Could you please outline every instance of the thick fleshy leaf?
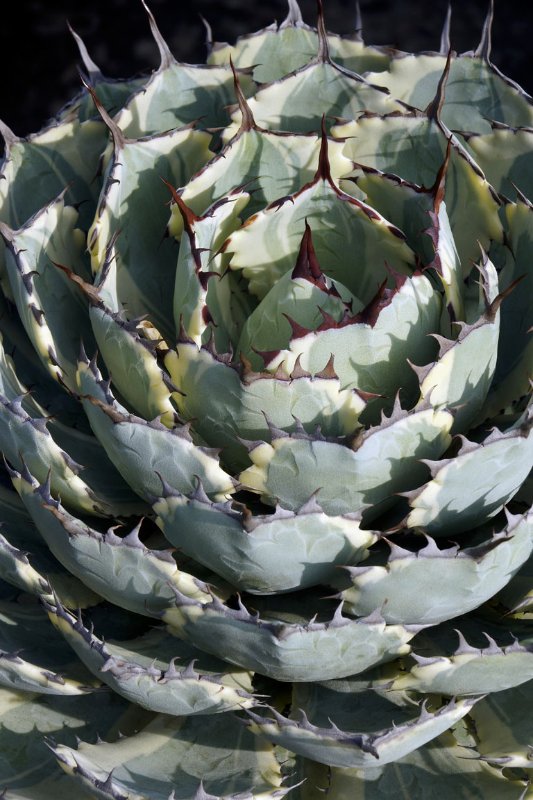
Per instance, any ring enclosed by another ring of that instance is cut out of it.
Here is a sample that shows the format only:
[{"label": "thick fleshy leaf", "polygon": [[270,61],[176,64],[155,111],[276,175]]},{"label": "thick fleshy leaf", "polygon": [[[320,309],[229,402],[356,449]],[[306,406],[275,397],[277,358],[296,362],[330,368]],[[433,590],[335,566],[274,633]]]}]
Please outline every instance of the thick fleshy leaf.
[{"label": "thick fleshy leaf", "polygon": [[[448,146],[449,152],[444,199],[462,269],[465,275],[471,270],[473,260],[478,261],[480,244],[487,251],[492,240],[502,241],[503,235],[501,223],[498,217],[499,202],[480,169],[454,135],[439,122],[424,115],[391,115],[383,117],[369,115],[333,128],[331,134],[345,140],[344,154],[361,166],[398,176],[412,184],[429,189],[434,186],[438,174],[445,160]],[[408,235],[412,234],[414,222],[420,231],[429,226],[429,221],[421,228],[423,216],[415,205],[415,216],[404,226],[400,206],[395,209],[390,201],[382,210],[379,204],[378,209]],[[357,181],[365,192],[365,181]],[[371,194],[370,203],[377,196],[375,191]],[[470,224],[463,224],[466,217]]]},{"label": "thick fleshy leaf", "polygon": [[[158,418],[165,424],[171,426],[176,418],[176,410],[172,400],[174,390],[166,374],[158,364],[157,358],[162,342],[162,336],[149,321],[143,319],[128,321],[124,318],[117,294],[117,278],[116,265],[114,260],[106,263],[98,289],[64,268],[72,283],[77,285],[89,302],[89,316],[97,343],[114,386],[130,406],[147,420]],[[77,371],[79,350],[75,360]]]},{"label": "thick fleshy leaf", "polygon": [[[276,437],[271,444],[263,443],[252,447],[249,455],[254,464],[238,477],[242,485],[269,498],[277,498],[281,506],[295,511],[308,500],[310,492],[317,492],[317,500],[328,515],[357,512],[378,505],[410,483],[418,483],[424,472],[424,466],[418,462],[430,452],[441,454],[449,444],[452,419],[450,412],[430,409],[414,413],[404,412],[398,406],[390,418],[384,418],[382,425],[360,434],[351,446],[301,434]],[[339,482],[343,487],[342,497],[338,493]]]},{"label": "thick fleshy leaf", "polygon": [[504,223],[508,245],[504,252],[504,262],[500,274],[500,284],[503,290],[515,284],[515,288],[502,303],[498,355],[494,384],[481,415],[492,417],[528,393],[530,382],[533,378],[533,341],[531,337],[531,331],[533,327],[533,311],[529,302],[533,288],[533,270],[531,266],[530,254],[533,241],[533,208],[523,197],[517,204],[509,203],[504,207]]},{"label": "thick fleshy leaf", "polygon": [[[59,563],[51,554],[43,543],[38,543],[32,547],[32,552],[29,558],[27,552],[12,545],[4,536],[0,533],[0,578],[12,586],[34,595],[42,595],[50,592],[52,586],[62,600],[74,607],[83,607],[99,602],[101,598],[81,582],[61,567]],[[13,537],[13,540],[18,542],[18,537]]]},{"label": "thick fleshy leaf", "polygon": [[[74,503],[67,494],[63,494],[60,483],[54,488],[54,474],[52,468],[52,487],[67,505],[71,503],[73,507],[82,511],[105,516],[129,515],[143,512],[146,508],[107,456],[102,443],[94,436],[75,429],[52,419],[47,426],[53,439],[63,451],[77,460],[68,465],[75,471],[79,465],[81,476],[86,482],[92,503],[86,504],[84,495],[80,493]],[[42,481],[46,480],[48,472],[45,468],[46,461],[35,475]],[[36,420],[36,426],[44,427],[40,420]],[[31,461],[28,457],[27,466],[31,468]]]},{"label": "thick fleshy leaf", "polygon": [[[530,126],[533,122],[533,110],[530,97],[515,84],[502,76],[487,59],[467,54],[460,56],[452,56],[441,115],[444,123],[452,130],[463,130],[481,133],[490,132],[490,121],[494,120],[514,126]],[[446,66],[447,56],[435,53],[425,53],[420,55],[402,54],[392,60],[386,76],[379,73],[366,75],[369,81],[387,87],[392,96],[422,110],[430,104],[434,97],[440,80]]]},{"label": "thick fleshy leaf", "polygon": [[530,558],[507,585],[498,594],[494,601],[500,604],[510,618],[529,620],[531,612],[533,608],[533,558]]},{"label": "thick fleshy leaf", "polygon": [[466,146],[484,172],[487,179],[497,191],[512,200],[517,200],[517,190],[529,198],[533,198],[533,184],[531,180],[532,170],[530,166],[532,160],[533,142],[533,128],[514,128],[500,124],[493,124],[491,133],[477,134],[462,134],[462,138],[466,141]]},{"label": "thick fleshy leaf", "polygon": [[[529,626],[514,622],[512,626],[512,635],[507,620],[502,620],[503,624],[495,624],[482,616],[477,617],[471,616],[423,631],[416,641],[409,659],[409,670],[398,674],[393,683],[394,690],[415,691],[419,693],[436,693],[451,696],[484,694],[503,691],[531,680],[533,676],[533,643]],[[461,627],[451,631],[451,627],[457,624]]]},{"label": "thick fleshy leaf", "polygon": [[[239,37],[235,45],[215,43],[208,57],[208,64],[227,65],[232,61],[237,68],[253,68],[253,78],[260,83],[273,82],[298,69],[316,57],[318,46],[318,34],[316,30],[304,24],[294,3],[289,8],[289,16],[278,26],[274,24],[255,33]],[[328,45],[331,56],[338,64],[358,73],[385,70],[390,60],[390,56],[385,48],[367,46],[356,36],[350,38],[328,33]]]},{"label": "thick fleshy leaf", "polygon": [[183,202],[178,194],[174,193],[174,200],[180,210],[185,231],[181,241],[176,272],[174,295],[174,320],[176,329],[200,346],[213,338],[216,349],[220,352],[227,352],[236,345],[243,325],[255,304],[239,276],[232,274],[227,268],[230,257],[222,252],[225,239],[240,223],[239,214],[248,202],[250,196],[247,192],[235,191],[226,198],[216,203],[201,217],[196,216]]},{"label": "thick fleshy leaf", "polygon": [[[395,101],[387,90],[376,86],[355,73],[339,66],[327,58],[318,58],[293,73],[258,90],[248,103],[257,125],[267,129],[305,133],[318,129],[323,115],[329,120],[336,118],[352,119],[364,110],[381,115],[404,109],[403,105]],[[240,110],[233,113],[233,125],[228,128],[228,136],[237,129],[241,121]]]},{"label": "thick fleshy leaf", "polygon": [[157,359],[160,336],[157,330],[147,321],[126,323],[104,306],[92,305],[90,315],[99,349],[112,376],[113,386],[130,406],[142,417],[148,421],[159,419],[161,423],[170,427],[177,420],[176,407],[173,401],[175,391],[166,374],[158,364]]},{"label": "thick fleshy leaf", "polygon": [[366,406],[366,399],[354,390],[341,389],[340,382],[333,368],[313,376],[297,369],[289,377],[268,373],[245,372],[243,376],[241,407],[240,412],[236,417],[239,429],[244,437],[250,440],[270,437],[270,431],[272,427],[290,431],[295,430],[300,426],[309,431],[319,428],[325,436],[339,436],[353,434],[360,426],[359,417]]},{"label": "thick fleshy leaf", "polygon": [[502,433],[496,428],[480,445],[463,439],[461,448],[456,457],[428,462],[433,479],[409,495],[411,510],[407,518],[407,524],[411,527],[421,526],[432,535],[447,535],[466,530],[471,526],[478,525],[497,514],[514,495],[533,467],[533,457],[532,408],[528,408],[515,424]]},{"label": "thick fleshy leaf", "polygon": [[7,144],[6,159],[3,166],[0,194],[0,218],[13,229],[20,228],[36,213],[66,189],[66,201],[70,204],[80,204],[81,228],[88,229],[102,182],[98,179],[98,168],[100,156],[107,143],[107,133],[102,122],[90,120],[80,123],[74,114],[73,118],[57,123],[53,122],[38,133],[21,140],[7,130],[1,129]]},{"label": "thick fleshy leaf", "polygon": [[110,261],[116,260],[118,301],[125,308],[130,319],[148,314],[155,325],[164,333],[172,334],[172,297],[167,287],[173,285],[176,253],[171,239],[165,237],[168,214],[168,190],[162,180],[180,185],[208,160],[210,136],[206,133],[187,127],[135,140],[125,138],[116,124],[101,110],[114,137],[114,153],[108,168],[95,219],[87,238],[98,285],[102,272]]},{"label": "thick fleshy leaf", "polygon": [[40,533],[53,554],[66,569],[102,597],[117,605],[143,615],[153,616],[173,603],[175,588],[184,594],[196,598],[211,599],[204,585],[189,573],[180,571],[175,560],[168,549],[153,549],[144,545],[139,538],[140,524],[122,538],[111,529],[104,533],[92,528],[66,511],[59,502],[52,499],[46,486],[40,486],[29,473],[21,474],[13,473],[13,483]]},{"label": "thick fleshy leaf", "polygon": [[484,311],[472,324],[460,323],[458,336],[452,340],[438,336],[439,354],[434,363],[421,368],[414,367],[420,382],[421,400],[436,406],[444,405],[454,412],[454,432],[464,431],[476,420],[484,404],[496,369],[500,331],[500,306],[503,296],[495,296],[495,291],[498,286],[498,273],[486,255],[479,269],[482,280]]},{"label": "thick fleshy leaf", "polygon": [[69,572],[55,559],[44,542],[17,493],[2,486],[0,490],[0,517],[2,521],[0,528],[0,578],[20,590],[38,596],[49,593],[52,587],[62,601],[73,607],[83,607],[99,602],[100,598]]},{"label": "thick fleshy leaf", "polygon": [[51,694],[65,696],[74,696],[90,693],[100,682],[95,680],[80,664],[57,634],[51,634],[46,624],[43,610],[37,602],[29,603],[7,602],[0,602],[0,686],[9,688],[19,692],[32,692],[38,694]]},{"label": "thick fleshy leaf", "polygon": [[[18,588],[33,594],[40,594],[44,592],[48,589],[48,583],[45,577],[36,570],[30,562],[25,552],[19,548],[15,547],[7,540],[3,534],[0,534],[0,578],[4,581]],[[2,529],[5,530],[5,522],[2,522]],[[2,512],[4,509],[4,503],[2,502]]]},{"label": "thick fleshy leaf", "polygon": [[[81,476],[83,465],[73,460],[71,453],[79,457],[103,454],[98,444],[93,445],[90,437],[71,429],[63,428],[60,423],[53,423],[54,437],[50,431],[45,417],[32,418],[23,408],[20,399],[9,400],[5,397],[0,397],[0,441],[4,455],[14,467],[20,470],[26,465],[43,482],[50,473],[53,492],[59,494],[67,505],[91,514],[114,514],[121,511],[132,513],[140,508],[138,501],[127,491],[125,486],[115,480],[116,473],[110,469],[107,459],[99,465],[99,475],[93,475],[93,479],[104,491],[110,488],[106,478],[111,478],[118,491],[107,497],[95,491]],[[63,444],[75,446],[67,450],[63,448]]]},{"label": "thick fleshy leaf", "polygon": [[160,629],[156,629],[134,640],[104,642],[59,603],[44,605],[51,620],[80,659],[93,674],[120,695],[146,709],[175,716],[219,713],[249,707],[257,703],[252,694],[251,675],[243,670],[231,668],[224,662],[209,656]]},{"label": "thick fleshy leaf", "polygon": [[[195,431],[209,444],[215,444],[223,448],[224,459],[239,469],[250,463],[242,439],[270,441],[272,427],[289,432],[297,430],[300,425],[310,433],[319,427],[325,436],[352,435],[360,426],[359,417],[366,407],[366,399],[354,390],[341,388],[340,382],[333,369],[326,369],[323,373],[313,376],[296,367],[290,376],[265,372],[255,373],[247,369],[239,370],[206,348],[199,349],[193,342],[179,342],[174,350],[166,354],[165,363],[173,381],[182,393],[176,399],[177,407],[184,418],[193,421]],[[220,393],[224,393],[225,401],[221,408],[219,401]]]},{"label": "thick fleshy leaf", "polygon": [[[197,215],[203,215],[213,203],[225,197],[237,188],[242,187],[253,190],[246,211],[246,216],[253,214],[271,203],[297,191],[314,177],[318,166],[321,141],[314,132],[308,135],[298,134],[289,135],[257,128],[251,121],[231,139],[221,151],[180,190],[181,200]],[[335,180],[350,172],[351,166],[350,161],[342,155],[343,143],[331,142],[329,155],[332,175]],[[182,214],[175,203],[171,208],[169,228],[171,234],[179,238],[183,229]],[[317,131],[320,124],[308,126]]]},{"label": "thick fleshy leaf", "polygon": [[[0,294],[0,334],[2,338],[0,349],[0,392],[10,399],[24,395],[22,402],[24,407],[32,416],[39,417],[51,416],[58,421],[85,433],[90,433],[90,428],[78,401],[68,393],[58,391],[58,383],[50,374],[35,351],[18,316],[18,312],[15,305]],[[26,390],[31,386],[31,394]]]},{"label": "thick fleshy leaf", "polygon": [[434,211],[430,213],[431,224],[427,232],[431,237],[434,246],[435,256],[431,266],[435,268],[442,283],[447,306],[453,319],[463,320],[465,316],[462,275],[462,265],[455,241],[443,195],[439,192],[435,198]]},{"label": "thick fleshy leaf", "polygon": [[362,200],[381,214],[405,234],[406,243],[417,255],[421,266],[427,266],[434,260],[434,246],[428,234],[429,215],[434,206],[433,191],[417,185],[393,174],[380,171],[374,167],[367,167],[358,163],[354,174],[341,182],[342,188],[348,193]]},{"label": "thick fleshy leaf", "polygon": [[[61,495],[65,503],[85,512],[110,515],[135,513],[144,510],[142,505],[111,464],[98,440],[83,430],[65,424],[58,419],[50,418],[46,410],[34,399],[33,394],[40,395],[40,380],[42,376],[38,375],[36,390],[30,394],[17,377],[13,360],[0,344],[0,436],[4,456],[18,469],[22,469],[25,463],[41,481],[45,481],[49,473],[53,492]],[[60,398],[56,409],[54,405],[49,411],[62,411]],[[22,434],[17,438],[18,429]],[[47,381],[49,376],[43,372]]]},{"label": "thick fleshy leaf", "polygon": [[352,586],[341,593],[349,613],[364,615],[379,606],[386,621],[396,623],[436,623],[462,615],[478,607],[497,593],[528,559],[533,549],[533,515],[510,518],[506,527],[488,540],[474,547],[462,549],[456,546],[440,550],[434,540],[429,538],[426,545],[415,553],[396,544],[390,543],[390,553],[385,564],[347,568]]},{"label": "thick fleshy leaf", "polygon": [[236,350],[255,368],[261,369],[261,353],[279,352],[287,348],[293,337],[296,326],[306,332],[318,329],[327,320],[331,320],[333,324],[340,324],[353,303],[358,301],[341,284],[324,278],[322,281],[314,281],[304,277],[294,276],[296,269],[292,272],[287,272],[277,280],[272,288],[249,317],[242,331]]},{"label": "thick fleshy leaf", "polygon": [[132,736],[93,745],[81,741],[76,749],[62,745],[54,748],[54,753],[61,767],[84,787],[100,798],[132,800],[167,800],[176,791],[180,800],[237,800],[236,795],[254,800],[278,800],[288,791],[281,787],[281,771],[272,746],[255,737],[232,715],[218,715],[209,720],[209,725],[200,717],[173,717],[158,715],[139,732]]},{"label": "thick fleshy leaf", "polygon": [[104,800],[278,800],[288,792],[297,800],[419,797],[430,800],[533,800],[527,781],[531,760],[530,689],[533,673],[533,458],[531,426],[531,213],[527,147],[533,127],[533,102],[490,64],[491,8],[477,50],[457,57],[451,50],[448,11],[438,54],[365,47],[358,10],[350,39],[326,33],[321,0],[316,31],[305,25],[296,0],[289,0],[287,20],[227,46],[213,46],[208,24],[209,66],[178,64],[145,5],[161,64],[152,75],[116,82],[105,78],[78,37],[84,88],[42,132],[22,141],[0,122],[7,155],[0,168],[0,336],[0,451],[6,462],[0,473],[0,775],[0,795],[8,800],[70,800],[81,795]]},{"label": "thick fleshy leaf", "polygon": [[96,367],[88,362],[79,362],[78,379],[84,407],[91,425],[104,447],[111,461],[127,482],[139,495],[147,500],[159,496],[162,480],[179,491],[186,492],[193,490],[196,476],[201,479],[208,493],[213,495],[215,499],[224,499],[233,491],[234,483],[232,478],[221,469],[216,452],[195,445],[187,429],[179,427],[170,430],[161,423],[154,421],[148,423],[144,419],[129,414],[113,397],[105,385]]},{"label": "thick fleshy leaf", "polygon": [[[175,606],[162,613],[162,618],[179,637],[192,642],[196,646],[228,661],[281,681],[300,681],[327,680],[361,672],[372,666],[409,652],[409,641],[419,628],[387,625],[379,614],[357,619],[343,616],[340,608],[330,601],[320,599],[315,591],[314,596],[304,597],[286,594],[267,599],[266,606],[258,594],[253,597],[253,607],[265,608],[265,618],[258,612],[251,614],[241,602],[237,610],[227,607],[214,596],[211,603],[200,603],[176,594]],[[318,613],[327,622],[316,621]]]},{"label": "thick fleshy leaf", "polygon": [[76,273],[88,277],[89,266],[84,257],[85,236],[77,226],[78,214],[73,207],[65,207],[62,195],[38,213],[23,227],[16,232],[0,223],[0,231],[7,245],[6,264],[13,297],[27,333],[37,353],[52,376],[74,390],[77,359],[81,343],[94,350],[94,340],[88,318],[86,302],[54,262],[65,263]]},{"label": "thick fleshy leaf", "polygon": [[[192,65],[169,60],[152,75],[149,81],[134,94],[116,117],[116,121],[126,136],[134,138],[157,133],[193,123],[200,119],[207,128],[215,128],[227,123],[227,106],[234,102],[233,81],[232,71],[227,67]],[[245,72],[241,72],[239,78],[244,91],[248,94],[253,90],[254,84],[250,76]],[[186,102],[176,104],[176,97],[188,98]]]},{"label": "thick fleshy leaf", "polygon": [[218,572],[239,590],[261,594],[281,592],[327,582],[335,573],[339,565],[358,563],[367,556],[369,547],[376,541],[376,533],[361,529],[360,520],[349,516],[327,516],[313,499],[295,513],[278,509],[274,515],[253,515],[245,506],[232,508],[231,504],[212,504],[199,487],[195,495],[188,497],[172,494],[158,500],[154,505],[158,523],[168,540],[182,552]]},{"label": "thick fleshy leaf", "polygon": [[285,718],[278,714],[264,717],[252,712],[247,712],[251,719],[250,729],[289,750],[312,760],[332,766],[353,769],[375,768],[398,760],[430,741],[455,724],[470,711],[476,700],[458,700],[431,711],[426,706],[420,711],[417,705],[402,709],[373,693],[350,693],[349,686],[338,682],[330,682],[327,688],[308,683],[295,688],[294,704],[300,711],[301,720]]}]

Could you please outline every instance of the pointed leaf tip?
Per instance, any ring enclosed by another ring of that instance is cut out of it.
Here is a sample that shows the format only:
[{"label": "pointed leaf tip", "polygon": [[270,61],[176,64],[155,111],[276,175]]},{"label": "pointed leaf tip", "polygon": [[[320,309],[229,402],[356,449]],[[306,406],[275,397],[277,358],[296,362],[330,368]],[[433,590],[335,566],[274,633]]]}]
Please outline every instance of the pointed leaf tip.
[{"label": "pointed leaf tip", "polygon": [[288,12],[287,16],[280,26],[280,30],[289,27],[300,27],[304,25],[304,21],[302,15],[302,13],[297,0],[288,0]]},{"label": "pointed leaf tip", "polygon": [[446,177],[450,163],[451,151],[451,137],[448,141],[444,160],[438,172],[434,183],[430,191],[433,197],[434,203],[434,213],[438,215],[440,206],[444,198]]},{"label": "pointed leaf tip", "polygon": [[450,52],[451,48],[450,32],[451,26],[452,7],[450,1],[448,4],[441,34],[439,51],[441,55],[446,55]]},{"label": "pointed leaf tip", "polygon": [[82,75],[81,82],[90,94],[98,112],[111,134],[116,148],[121,148],[124,146],[126,139],[122,131],[107,111],[99,99],[94,89]]},{"label": "pointed leaf tip", "polygon": [[4,139],[7,146],[13,145],[19,141],[19,137],[0,119],[0,133]]},{"label": "pointed leaf tip", "polygon": [[438,123],[440,122],[440,117],[445,100],[445,91],[451,68],[451,59],[457,55],[452,49],[448,49],[446,63],[442,74],[439,80],[435,96],[425,109],[425,112],[428,118]]},{"label": "pointed leaf tip", "polygon": [[311,229],[306,218],[305,223],[305,230],[302,238],[296,263],[291,276],[293,279],[302,278],[307,280],[316,285],[320,285],[322,289],[326,287],[323,274],[319,264],[313,244]]},{"label": "pointed leaf tip", "polygon": [[89,54],[86,45],[81,37],[72,27],[68,21],[67,22],[68,28],[76,43],[81,59],[91,81],[91,82],[95,82],[103,78],[102,72],[96,63],[92,59]]},{"label": "pointed leaf tip", "polygon": [[363,26],[362,15],[359,0],[356,0],[355,7],[355,20],[354,24],[355,38],[358,41],[363,42]]},{"label": "pointed leaf tip", "polygon": [[317,21],[318,43],[318,47],[317,60],[323,63],[330,62],[330,58],[329,45],[325,23],[323,4],[323,0],[317,0]]},{"label": "pointed leaf tip", "polygon": [[208,54],[209,55],[212,50],[214,42],[213,37],[212,28],[209,22],[203,15],[199,14],[199,18],[204,26],[205,32],[205,42]]},{"label": "pointed leaf tip", "polygon": [[192,232],[192,227],[201,219],[190,207],[186,205],[181,196],[174,186],[164,178],[160,177],[163,182],[171,192],[173,202],[177,205],[182,217],[185,229],[190,235]]},{"label": "pointed leaf tip", "polygon": [[319,160],[317,170],[314,177],[314,182],[318,182],[320,180],[328,181],[333,188],[335,188],[333,183],[329,158],[329,145],[326,126],[326,118],[324,113],[321,120],[321,133],[320,131],[321,142],[319,154]]},{"label": "pointed leaf tip", "polygon": [[147,4],[145,0],[140,0],[147,14],[152,35],[159,51],[160,57],[160,69],[164,69],[175,63],[176,63],[168,45],[161,33],[158,27],[154,16]]},{"label": "pointed leaf tip", "polygon": [[241,113],[241,123],[238,134],[252,130],[257,127],[253,115],[242,90],[236,69],[233,63],[232,58],[230,54],[229,62],[233,75],[235,93],[237,98],[239,109]]},{"label": "pointed leaf tip", "polygon": [[492,29],[494,14],[494,0],[489,0],[489,5],[486,17],[485,18],[479,45],[474,52],[474,56],[483,60],[490,64],[490,60],[492,45]]}]

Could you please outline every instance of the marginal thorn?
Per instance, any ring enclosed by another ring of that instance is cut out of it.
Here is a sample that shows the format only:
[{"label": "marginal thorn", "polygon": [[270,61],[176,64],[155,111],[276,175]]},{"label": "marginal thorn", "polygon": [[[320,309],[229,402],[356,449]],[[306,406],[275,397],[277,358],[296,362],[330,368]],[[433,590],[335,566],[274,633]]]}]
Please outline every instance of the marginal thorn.
[{"label": "marginal thorn", "polygon": [[110,793],[113,791],[113,768],[109,773],[105,781],[105,782],[100,783],[100,790]]},{"label": "marginal thorn", "polygon": [[516,287],[525,277],[524,273],[517,278],[504,290],[497,295],[497,296],[487,308],[487,316],[492,320],[494,318],[502,303],[512,292]]},{"label": "marginal thorn", "polygon": [[287,314],[285,312],[283,315],[289,323],[291,328],[291,339],[290,341],[307,336],[312,330],[301,325],[295,320]]},{"label": "marginal thorn", "polygon": [[315,378],[318,378],[338,380],[338,376],[335,370],[334,365],[334,354],[332,353],[329,358],[327,363],[323,369],[315,373]]}]

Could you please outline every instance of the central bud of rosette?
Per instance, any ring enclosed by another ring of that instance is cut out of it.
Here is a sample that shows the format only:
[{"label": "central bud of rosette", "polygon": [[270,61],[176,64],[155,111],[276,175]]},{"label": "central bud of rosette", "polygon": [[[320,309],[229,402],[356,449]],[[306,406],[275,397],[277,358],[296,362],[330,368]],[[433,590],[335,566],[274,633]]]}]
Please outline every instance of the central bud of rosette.
[{"label": "central bud of rosette", "polygon": [[[238,159],[230,156],[241,140],[251,136],[263,155],[268,146],[280,148],[281,175],[272,175],[272,154],[269,159],[269,180],[257,177],[260,188],[249,193],[239,188],[215,202],[200,217],[192,208],[204,205],[208,198],[200,199],[207,169],[192,180],[181,194],[176,193],[170,229],[181,238],[173,311],[181,339],[164,361],[172,379],[184,394],[177,398],[178,409],[210,446],[223,447],[223,459],[230,469],[241,469],[248,459],[242,439],[271,441],[271,430],[319,432],[326,437],[353,437],[362,428],[358,418],[366,411],[365,422],[375,422],[401,388],[404,402],[412,406],[418,398],[418,379],[408,362],[426,364],[435,356],[437,345],[428,334],[438,331],[442,307],[441,296],[426,276],[415,270],[416,258],[401,232],[361,200],[342,191],[337,184],[342,174],[350,171],[351,163],[339,155],[339,142],[300,134],[285,135],[253,129],[239,134],[222,160],[227,172]],[[276,200],[277,191],[287,187],[292,172],[287,156],[302,141],[313,148],[319,165],[310,181]],[[239,217],[249,202],[253,210],[241,227]],[[307,500],[317,486],[307,487]],[[240,173],[234,183],[243,183]]]}]

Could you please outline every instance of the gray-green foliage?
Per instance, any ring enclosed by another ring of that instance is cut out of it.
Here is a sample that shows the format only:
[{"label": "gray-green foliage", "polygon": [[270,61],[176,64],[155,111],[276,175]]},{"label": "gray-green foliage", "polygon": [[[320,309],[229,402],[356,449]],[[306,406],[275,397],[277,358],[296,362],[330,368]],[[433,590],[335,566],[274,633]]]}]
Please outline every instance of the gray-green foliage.
[{"label": "gray-green foliage", "polygon": [[304,23],[296,0],[290,0],[286,20],[229,44],[213,44],[206,66],[178,63],[146,10],[162,63],[151,76],[116,82],[104,77],[76,35],[87,76],[78,97],[40,132],[21,139],[2,123],[6,148],[0,183],[0,449],[4,457],[0,485],[0,792],[4,800],[229,800],[411,798],[517,800],[531,797],[533,649],[533,442],[531,401],[533,304],[533,104],[490,60],[491,10],[478,49],[460,56],[450,50],[446,24],[439,53],[412,54],[366,45],[361,38],[326,33],[321,1],[316,29]]}]

